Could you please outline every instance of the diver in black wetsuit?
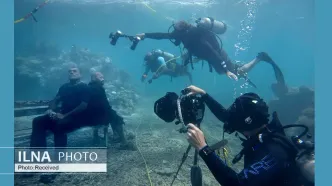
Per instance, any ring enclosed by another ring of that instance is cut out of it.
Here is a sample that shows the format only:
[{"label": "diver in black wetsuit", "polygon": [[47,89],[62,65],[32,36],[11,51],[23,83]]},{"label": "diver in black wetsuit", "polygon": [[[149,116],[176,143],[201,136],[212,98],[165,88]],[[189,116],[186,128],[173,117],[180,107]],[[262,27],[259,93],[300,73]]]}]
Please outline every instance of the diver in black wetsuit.
[{"label": "diver in black wetsuit", "polygon": [[[268,55],[264,52],[259,53],[255,59],[245,65],[241,66],[232,62],[228,55],[219,43],[215,33],[205,28],[199,26],[195,26],[188,23],[184,21],[178,21],[174,26],[174,31],[170,33],[147,33],[137,34],[136,36],[143,40],[146,38],[161,40],[161,39],[165,39],[176,40],[173,43],[178,47],[182,42],[184,46],[188,51],[188,56],[184,63],[185,65],[192,61],[192,56],[194,56],[209,63],[210,71],[211,73],[213,67],[218,74],[225,74],[229,77],[235,80],[238,79],[237,75],[246,79],[247,79],[246,73],[250,71],[257,63],[261,61],[265,61],[275,66],[274,62],[271,59]],[[227,30],[226,24],[220,23],[223,25],[222,30],[217,34],[223,34]]]},{"label": "diver in black wetsuit", "polygon": [[[237,173],[225,164],[206,143],[202,131],[193,124],[188,124],[188,142],[194,146],[198,150],[201,157],[205,162],[219,183],[224,186],[284,186],[315,185],[302,178],[300,172],[296,167],[291,148],[289,149],[273,140],[264,141],[259,138],[259,134],[262,134],[271,130],[279,130],[281,135],[285,135],[279,122],[274,119],[268,124],[269,119],[268,108],[265,102],[257,95],[253,93],[247,93],[237,98],[230,108],[226,109],[203,90],[194,86],[187,87],[191,92],[188,94],[201,94],[206,104],[214,115],[221,121],[224,122],[224,128],[225,132],[232,133],[235,131],[242,133],[248,140],[243,140],[244,149],[236,156],[232,163],[237,163],[244,155],[244,169],[239,173]],[[314,170],[306,170],[313,172],[314,175]]]}]

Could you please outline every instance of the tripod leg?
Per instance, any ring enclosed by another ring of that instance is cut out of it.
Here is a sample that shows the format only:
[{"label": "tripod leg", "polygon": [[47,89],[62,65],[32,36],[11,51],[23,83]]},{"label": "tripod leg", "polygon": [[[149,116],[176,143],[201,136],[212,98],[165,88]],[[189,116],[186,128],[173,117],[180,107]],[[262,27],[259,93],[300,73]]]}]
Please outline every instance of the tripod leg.
[{"label": "tripod leg", "polygon": [[193,165],[195,166],[198,165],[198,154],[199,154],[197,150],[195,150],[194,159]]},{"label": "tripod leg", "polygon": [[194,160],[193,165],[191,168],[191,182],[192,186],[202,186],[202,173],[201,169],[198,165],[198,154],[199,154],[197,150],[195,150]]},{"label": "tripod leg", "polygon": [[190,144],[187,148],[186,152],[184,153],[182,158],[181,163],[179,166],[177,171],[174,177],[173,178],[171,185],[172,186],[181,168],[183,164],[188,156],[190,149],[191,151],[191,146]]}]

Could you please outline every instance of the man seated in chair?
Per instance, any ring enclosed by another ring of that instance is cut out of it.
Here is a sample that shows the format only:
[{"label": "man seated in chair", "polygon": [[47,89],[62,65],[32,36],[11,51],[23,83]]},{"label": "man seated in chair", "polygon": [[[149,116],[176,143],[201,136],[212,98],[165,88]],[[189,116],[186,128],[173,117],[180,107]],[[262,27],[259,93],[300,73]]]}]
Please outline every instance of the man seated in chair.
[{"label": "man seated in chair", "polygon": [[[32,147],[46,147],[46,132],[51,130],[54,134],[54,147],[67,147],[67,133],[72,132],[82,127],[92,125],[86,115],[87,107],[90,99],[89,88],[87,84],[81,81],[81,75],[79,69],[75,66],[70,68],[68,72],[69,76],[69,82],[62,85],[59,89],[57,94],[55,98],[52,102],[50,106],[45,115],[39,116],[33,119],[32,125],[32,131],[30,145]],[[60,103],[61,105],[59,111],[57,108]]]},{"label": "man seated in chair", "polygon": [[90,94],[90,100],[88,105],[87,114],[89,118],[93,118],[94,122],[96,122],[100,124],[107,125],[110,123],[113,131],[113,134],[119,137],[113,140],[120,143],[120,149],[125,149],[129,148],[129,145],[124,134],[123,125],[125,124],[122,117],[117,114],[115,110],[113,110],[107,98],[105,90],[103,86],[104,82],[104,76],[99,72],[93,72],[91,76],[91,80],[89,84]]}]

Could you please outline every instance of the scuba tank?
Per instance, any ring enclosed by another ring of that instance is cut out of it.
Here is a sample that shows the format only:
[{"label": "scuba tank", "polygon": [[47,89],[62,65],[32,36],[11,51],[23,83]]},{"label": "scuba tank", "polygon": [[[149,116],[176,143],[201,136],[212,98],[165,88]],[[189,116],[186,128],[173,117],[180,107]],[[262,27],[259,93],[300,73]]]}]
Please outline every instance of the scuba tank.
[{"label": "scuba tank", "polygon": [[197,27],[203,28],[213,32],[216,34],[224,34],[226,32],[227,28],[226,24],[220,21],[218,21],[210,17],[203,17],[205,18],[200,18],[195,21],[197,25]]}]

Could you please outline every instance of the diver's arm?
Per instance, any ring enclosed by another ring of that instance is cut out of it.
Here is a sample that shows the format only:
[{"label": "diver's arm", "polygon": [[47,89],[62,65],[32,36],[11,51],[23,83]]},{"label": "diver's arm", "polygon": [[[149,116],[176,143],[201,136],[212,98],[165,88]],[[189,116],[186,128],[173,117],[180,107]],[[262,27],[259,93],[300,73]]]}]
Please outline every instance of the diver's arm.
[{"label": "diver's arm", "polygon": [[226,121],[227,114],[227,110],[219,103],[208,94],[206,93],[202,96],[204,100],[204,101],[213,114],[221,121],[224,122]]},{"label": "diver's arm", "polygon": [[238,179],[237,173],[225,164],[223,160],[218,157],[215,152],[212,152],[208,154],[205,154],[204,151],[210,147],[208,146],[204,146],[199,152],[200,155],[215,178],[221,185],[226,186],[239,186],[241,185]]},{"label": "diver's arm", "polygon": [[160,56],[157,60],[159,64],[159,68],[157,70],[154,74],[152,78],[152,79],[156,79],[160,77],[160,75],[166,74],[165,73],[168,69],[166,65],[166,63],[165,58]]},{"label": "diver's arm", "polygon": [[143,74],[143,76],[147,76],[150,70],[151,69],[149,65],[146,65],[145,70]]},{"label": "diver's arm", "polygon": [[60,96],[58,95],[50,102],[49,107],[48,109],[53,111],[56,110],[57,106],[60,101]]},{"label": "diver's arm", "polygon": [[[278,178],[282,178],[285,171],[285,166],[287,163],[282,155],[275,153],[269,153],[263,154],[262,158],[257,161],[253,162],[252,164],[246,165],[244,169],[238,174],[224,163],[224,161],[217,156],[215,152],[206,153],[209,147],[205,146],[198,152],[208,167],[211,172],[219,183],[224,186],[249,186],[264,185],[268,185],[272,182]],[[281,154],[284,153],[280,151]]]},{"label": "diver's arm", "polygon": [[65,85],[62,85],[59,89],[55,97],[49,104],[48,112],[49,111],[55,111],[57,108],[57,106],[61,100],[61,96]]},{"label": "diver's arm", "polygon": [[64,117],[66,117],[80,113],[86,109],[88,104],[85,102],[81,102],[81,104],[71,111],[65,114]]},{"label": "diver's arm", "polygon": [[147,64],[145,68],[145,71],[141,77],[141,82],[144,82],[147,77],[148,74],[150,70],[151,69],[149,65]]},{"label": "diver's arm", "polygon": [[181,40],[177,39],[177,34],[174,32],[170,32],[172,33],[146,33],[136,35],[139,36],[143,41],[146,38],[158,40],[167,39],[175,39],[175,41],[173,43],[176,45],[174,46],[179,46],[181,44]]},{"label": "diver's arm", "polygon": [[82,85],[81,90],[82,92],[81,97],[81,101],[80,105],[79,105],[71,111],[65,114],[64,113],[64,117],[66,117],[77,114],[83,112],[87,108],[90,97],[90,90],[88,86],[89,85]]},{"label": "diver's arm", "polygon": [[159,40],[166,39],[175,39],[171,36],[173,35],[169,33],[144,33],[144,39],[146,38]]}]

